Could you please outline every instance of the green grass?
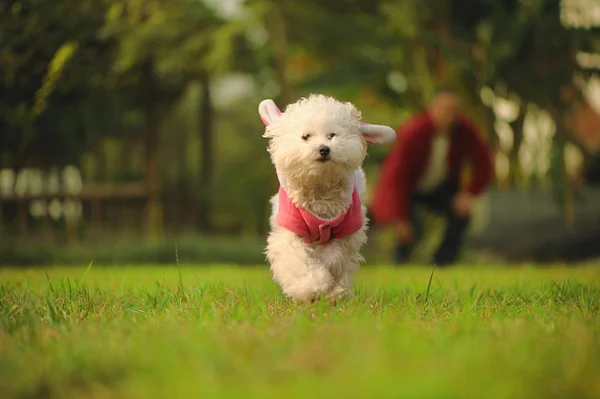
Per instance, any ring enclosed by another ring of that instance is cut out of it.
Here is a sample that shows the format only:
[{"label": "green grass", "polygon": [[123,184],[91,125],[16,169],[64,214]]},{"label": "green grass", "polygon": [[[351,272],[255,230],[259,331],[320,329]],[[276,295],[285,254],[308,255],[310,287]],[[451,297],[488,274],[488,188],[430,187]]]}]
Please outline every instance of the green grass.
[{"label": "green grass", "polygon": [[0,269],[0,398],[202,398],[225,397],[254,398],[594,398],[600,397],[600,270],[596,267],[539,269],[463,268],[434,271],[424,268],[363,268],[357,279],[357,297],[332,307],[325,302],[299,306],[283,298],[270,279],[268,268],[200,267],[97,268]]}]

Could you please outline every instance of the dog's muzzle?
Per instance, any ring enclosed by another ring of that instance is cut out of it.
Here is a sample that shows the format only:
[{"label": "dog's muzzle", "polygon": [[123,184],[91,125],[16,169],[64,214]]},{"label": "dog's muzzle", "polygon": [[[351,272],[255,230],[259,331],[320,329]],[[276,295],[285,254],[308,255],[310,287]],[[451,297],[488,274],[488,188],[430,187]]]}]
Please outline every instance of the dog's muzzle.
[{"label": "dog's muzzle", "polygon": [[331,153],[330,147],[326,146],[327,145],[323,145],[319,147],[318,151],[320,156],[317,160],[320,162],[325,162],[329,160],[330,160],[330,151]]}]

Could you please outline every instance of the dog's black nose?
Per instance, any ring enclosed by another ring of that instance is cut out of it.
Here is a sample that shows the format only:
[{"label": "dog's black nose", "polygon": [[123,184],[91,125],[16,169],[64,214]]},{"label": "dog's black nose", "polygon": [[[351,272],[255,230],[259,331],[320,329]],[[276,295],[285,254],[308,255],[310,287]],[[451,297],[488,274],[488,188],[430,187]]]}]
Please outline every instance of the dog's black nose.
[{"label": "dog's black nose", "polygon": [[330,153],[330,148],[327,146],[323,145],[319,147],[319,152],[321,156],[325,157],[329,155]]}]

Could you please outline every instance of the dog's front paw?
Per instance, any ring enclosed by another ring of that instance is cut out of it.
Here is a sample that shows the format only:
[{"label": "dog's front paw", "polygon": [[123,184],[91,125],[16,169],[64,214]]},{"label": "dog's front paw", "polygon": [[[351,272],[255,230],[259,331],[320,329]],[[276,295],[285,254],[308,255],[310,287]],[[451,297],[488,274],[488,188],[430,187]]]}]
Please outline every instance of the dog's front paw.
[{"label": "dog's front paw", "polygon": [[327,295],[327,299],[329,300],[332,305],[336,305],[340,301],[345,300],[349,300],[355,297],[354,292],[351,288],[341,286],[337,286]]},{"label": "dog's front paw", "polygon": [[319,295],[316,293],[314,293],[314,294],[308,297],[305,302],[308,304],[313,304],[317,302],[319,298]]}]

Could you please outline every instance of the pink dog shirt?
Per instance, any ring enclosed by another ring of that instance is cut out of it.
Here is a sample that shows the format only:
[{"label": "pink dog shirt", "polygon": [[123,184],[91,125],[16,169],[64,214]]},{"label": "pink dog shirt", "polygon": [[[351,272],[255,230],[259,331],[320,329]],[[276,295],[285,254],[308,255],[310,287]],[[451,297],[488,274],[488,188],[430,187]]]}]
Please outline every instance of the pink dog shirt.
[{"label": "pink dog shirt", "polygon": [[325,220],[321,219],[304,209],[297,207],[290,199],[284,189],[280,185],[279,192],[279,209],[276,218],[276,222],[281,226],[303,237],[306,244],[324,244],[328,242],[333,238],[340,238],[345,237],[359,230],[363,224],[363,218],[359,194],[355,184],[352,195],[352,201],[347,210],[338,217],[331,220]]}]

